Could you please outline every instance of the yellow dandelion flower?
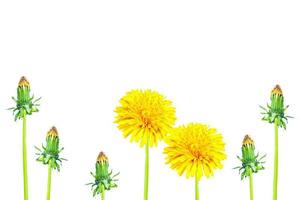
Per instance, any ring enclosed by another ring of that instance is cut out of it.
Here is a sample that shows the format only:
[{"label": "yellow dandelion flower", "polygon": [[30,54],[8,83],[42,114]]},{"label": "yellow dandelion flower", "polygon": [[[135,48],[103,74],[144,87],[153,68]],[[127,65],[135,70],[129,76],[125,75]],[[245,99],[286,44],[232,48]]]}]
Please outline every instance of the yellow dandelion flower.
[{"label": "yellow dandelion flower", "polygon": [[149,90],[132,90],[125,95],[120,101],[120,105],[114,110],[117,114],[115,121],[118,125],[118,128],[123,132],[123,136],[126,138],[130,135],[130,141],[140,143],[140,147],[145,146],[145,166],[144,189],[144,200],[148,200],[149,167],[149,147],[156,146],[159,141],[165,138],[166,134],[172,129],[176,119],[175,114],[175,109],[172,105],[172,101],[168,100],[162,95],[155,91]]},{"label": "yellow dandelion flower", "polygon": [[205,124],[195,123],[191,123],[189,124],[180,126],[174,129],[171,133],[166,139],[166,142],[168,146],[164,149],[164,153],[167,155],[166,160],[167,164],[169,164],[171,168],[177,171],[180,176],[185,173],[187,178],[191,177],[195,177],[199,181],[203,175],[207,177],[213,176],[215,168],[221,169],[223,166],[222,161],[226,159],[225,150],[225,145],[223,141],[222,136],[215,128],[211,128]]},{"label": "yellow dandelion flower", "polygon": [[158,141],[162,140],[169,131],[173,126],[176,120],[175,113],[175,109],[172,105],[172,101],[168,100],[162,95],[155,91],[149,90],[132,90],[125,95],[120,101],[120,105],[115,110],[117,115],[114,122],[118,124],[118,128],[122,131],[125,138],[130,137],[130,142],[139,142],[141,146],[146,145],[148,140],[150,147],[157,145]]}]

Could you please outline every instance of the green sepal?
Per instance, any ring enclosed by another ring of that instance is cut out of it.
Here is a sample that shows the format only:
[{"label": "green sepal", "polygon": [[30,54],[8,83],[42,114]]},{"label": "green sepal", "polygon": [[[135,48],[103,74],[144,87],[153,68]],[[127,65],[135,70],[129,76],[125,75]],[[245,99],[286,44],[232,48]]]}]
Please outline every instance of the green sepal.
[{"label": "green sepal", "polygon": [[32,96],[30,96],[30,88],[28,87],[18,87],[17,90],[17,98],[13,97],[12,98],[13,100],[16,104],[16,106],[8,109],[8,110],[12,110],[15,117],[14,118],[15,122],[17,119],[21,119],[24,115],[32,115],[32,113],[37,112],[39,111],[38,107],[41,105],[37,102],[42,98],[34,99],[34,95]]},{"label": "green sepal", "polygon": [[94,182],[89,183],[86,185],[91,185],[91,188],[93,192],[93,196],[95,196],[100,194],[105,191],[102,190],[111,190],[112,188],[116,188],[117,186],[116,182],[119,180],[115,178],[119,175],[119,173],[115,174],[114,175],[111,169],[109,172],[109,163],[107,162],[96,162],[95,167],[95,173],[91,172],[90,173],[94,179]]},{"label": "green sepal", "polygon": [[50,165],[52,169],[59,171],[62,164],[62,161],[67,159],[65,159],[60,157],[59,155],[62,151],[65,148],[59,148],[59,138],[57,137],[47,137],[46,140],[46,146],[42,145],[42,149],[35,147],[38,152],[35,154],[39,156],[38,157],[36,160],[40,162],[45,165]]},{"label": "green sepal", "polygon": [[251,176],[249,175],[253,173],[257,173],[261,170],[265,169],[263,165],[265,163],[263,160],[266,156],[267,155],[260,156],[258,152],[256,155],[254,145],[243,145],[242,148],[242,157],[237,156],[237,157],[242,163],[242,165],[234,168],[239,170],[239,174],[241,175],[241,180],[245,179],[245,178]]},{"label": "green sepal", "polygon": [[276,122],[279,127],[286,129],[286,125],[288,122],[288,118],[294,118],[290,116],[287,116],[285,113],[289,106],[290,105],[284,106],[284,98],[282,95],[272,94],[271,97],[271,105],[267,104],[267,107],[260,106],[260,107],[263,111],[260,113],[263,114],[262,120],[266,121],[273,124],[274,123]]}]

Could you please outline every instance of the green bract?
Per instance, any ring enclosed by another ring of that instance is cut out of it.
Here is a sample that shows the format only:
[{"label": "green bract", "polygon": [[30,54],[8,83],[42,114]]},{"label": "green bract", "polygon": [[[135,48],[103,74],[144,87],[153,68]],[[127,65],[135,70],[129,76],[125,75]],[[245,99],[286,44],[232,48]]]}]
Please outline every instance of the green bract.
[{"label": "green bract", "polygon": [[253,140],[247,135],[246,135],[243,142],[242,149],[241,147],[242,153],[242,157],[238,156],[236,157],[242,162],[242,166],[237,167],[234,169],[239,169],[239,173],[241,174],[241,178],[242,180],[245,178],[250,176],[250,174],[255,173],[256,173],[259,171],[264,169],[264,168],[263,164],[266,162],[262,161],[265,157],[266,155],[260,157],[258,152],[256,155],[255,150],[255,146]]},{"label": "green bract", "polygon": [[8,108],[12,110],[13,110],[13,114],[15,115],[15,120],[20,119],[25,115],[30,115],[34,112],[38,112],[38,108],[36,108],[40,105],[36,103],[42,98],[34,99],[34,96],[31,96],[30,93],[30,85],[26,78],[24,76],[20,78],[19,84],[17,90],[17,98],[13,97],[12,98],[15,102],[16,103],[16,107]]},{"label": "green bract", "polygon": [[52,127],[48,133],[46,139],[46,146],[42,145],[42,149],[35,147],[38,151],[38,153],[36,153],[39,157],[38,156],[37,161],[39,161],[46,165],[50,165],[52,169],[56,169],[59,171],[60,171],[60,167],[62,162],[62,160],[66,160],[64,158],[60,158],[59,153],[65,148],[59,148],[59,139],[56,128],[54,127]]},{"label": "green bract", "polygon": [[270,123],[274,123],[276,122],[278,126],[283,128],[286,129],[286,123],[288,122],[288,118],[291,118],[291,116],[287,116],[286,117],[285,112],[289,106],[285,106],[284,103],[284,97],[281,89],[279,85],[276,85],[274,89],[272,90],[270,100],[271,98],[271,105],[267,104],[267,108],[260,106],[263,110],[262,114],[264,115],[262,119],[263,120],[267,121]]},{"label": "green bract", "polygon": [[93,195],[94,196],[102,193],[106,191],[104,190],[109,190],[113,188],[116,188],[117,186],[116,182],[119,181],[115,178],[120,174],[118,173],[113,175],[113,174],[112,170],[109,170],[109,165],[108,160],[104,153],[102,152],[101,152],[98,157],[97,161],[95,165],[95,173],[91,172],[91,174],[94,178],[95,179],[94,182],[89,183],[86,185],[92,185]]}]

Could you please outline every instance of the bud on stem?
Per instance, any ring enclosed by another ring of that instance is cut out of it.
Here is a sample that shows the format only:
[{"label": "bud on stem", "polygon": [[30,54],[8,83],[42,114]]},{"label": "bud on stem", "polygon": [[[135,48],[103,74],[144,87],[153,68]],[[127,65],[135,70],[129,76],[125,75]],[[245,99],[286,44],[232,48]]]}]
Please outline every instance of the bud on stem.
[{"label": "bud on stem", "polygon": [[271,105],[267,104],[267,108],[260,106],[263,110],[262,114],[264,115],[262,119],[262,120],[267,121],[270,123],[277,123],[279,127],[284,127],[282,128],[286,129],[286,124],[288,120],[288,118],[292,118],[290,116],[286,116],[285,111],[287,110],[288,106],[285,106],[284,103],[284,98],[282,90],[280,86],[278,85],[277,85],[272,89],[270,97]]},{"label": "bud on stem", "polygon": [[38,112],[38,108],[36,108],[40,105],[36,103],[40,100],[40,98],[36,99],[35,100],[33,95],[32,97],[30,94],[30,84],[28,80],[23,76],[22,76],[18,84],[17,91],[17,97],[12,97],[16,104],[16,106],[8,109],[13,110],[13,114],[15,115],[15,120],[20,119],[26,115],[30,115],[35,112]]},{"label": "bud on stem", "polygon": [[116,181],[118,180],[116,179],[115,179],[118,175],[120,173],[113,175],[112,170],[109,170],[109,162],[107,156],[102,152],[100,152],[97,158],[95,166],[95,174],[91,172],[92,175],[95,180],[93,180],[95,181],[90,183],[87,185],[92,185],[93,195],[94,196],[100,193],[103,198],[105,191],[117,187]]},{"label": "bud on stem", "polygon": [[40,156],[37,159],[37,161],[39,161],[46,165],[50,165],[52,169],[57,169],[59,172],[62,161],[66,159],[60,158],[60,152],[64,149],[59,147],[59,138],[58,133],[56,127],[53,126],[47,133],[46,138],[46,146],[42,145],[42,149],[36,148],[39,152],[36,154]]},{"label": "bud on stem", "polygon": [[256,155],[255,151],[255,147],[254,142],[249,135],[246,135],[243,140],[242,146],[241,151],[242,149],[242,157],[237,156],[240,161],[242,162],[242,166],[238,167],[235,168],[240,170],[238,171],[241,173],[241,177],[242,181],[245,177],[248,177],[253,174],[251,173],[256,173],[260,170],[264,169],[263,165],[261,164],[265,163],[261,160],[266,156],[259,157],[259,156],[258,152]]}]

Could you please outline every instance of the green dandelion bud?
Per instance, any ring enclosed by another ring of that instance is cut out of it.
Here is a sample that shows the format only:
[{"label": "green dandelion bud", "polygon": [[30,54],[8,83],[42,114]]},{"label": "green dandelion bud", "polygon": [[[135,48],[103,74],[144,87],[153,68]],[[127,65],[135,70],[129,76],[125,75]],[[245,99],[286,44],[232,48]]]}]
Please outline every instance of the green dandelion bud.
[{"label": "green dandelion bud", "polygon": [[249,177],[252,173],[256,173],[259,171],[264,169],[263,164],[265,162],[261,161],[264,159],[265,155],[261,157],[258,155],[260,154],[255,152],[255,148],[254,141],[249,137],[251,136],[247,135],[244,138],[242,148],[241,147],[242,153],[242,157],[238,156],[236,157],[242,162],[242,166],[236,167],[239,171],[241,175],[241,176],[242,181],[244,178]]},{"label": "green dandelion bud", "polygon": [[100,194],[101,194],[102,200],[104,200],[104,195],[106,190],[111,190],[112,188],[116,188],[117,186],[116,182],[119,181],[115,178],[120,174],[118,173],[113,175],[113,174],[112,170],[109,170],[109,164],[107,156],[102,152],[101,151],[97,158],[97,160],[95,166],[95,173],[91,172],[91,174],[95,180],[92,183],[88,183],[88,185],[92,185],[93,195],[94,196]]},{"label": "green dandelion bud", "polygon": [[16,105],[15,107],[9,108],[9,109],[13,110],[13,114],[15,115],[15,120],[23,118],[23,116],[28,115],[30,115],[35,112],[38,112],[38,108],[39,104],[36,103],[42,98],[34,99],[34,98],[33,94],[31,97],[30,90],[30,84],[28,80],[23,76],[20,80],[17,89],[17,98],[13,97],[11,98],[15,101]]},{"label": "green dandelion bud", "polygon": [[23,123],[22,124],[22,148],[23,170],[23,178],[24,196],[24,200],[28,200],[29,195],[28,192],[28,182],[27,161],[27,115],[31,115],[34,112],[38,112],[38,108],[36,108],[40,105],[36,103],[41,99],[39,98],[34,100],[34,96],[31,96],[30,91],[30,84],[28,80],[23,76],[20,80],[17,89],[17,97],[12,97],[16,105],[17,106],[7,109],[13,111],[15,122],[17,119],[21,119]]},{"label": "green dandelion bud", "polygon": [[62,162],[63,158],[60,158],[59,154],[64,149],[59,147],[59,138],[57,130],[54,126],[47,132],[46,139],[46,146],[42,145],[42,149],[36,148],[38,151],[37,155],[38,155],[37,161],[41,162],[45,165],[48,165],[48,172],[47,191],[47,195],[45,199],[50,200],[51,189],[52,169],[60,171],[60,167]]},{"label": "green dandelion bud", "polygon": [[283,93],[279,85],[276,85],[274,89],[271,92],[271,105],[267,104],[267,108],[260,106],[263,110],[262,114],[264,115],[262,119],[263,120],[267,121],[270,123],[274,124],[274,131],[275,135],[274,139],[274,165],[273,186],[273,200],[277,200],[278,178],[279,148],[279,140],[278,131],[279,127],[286,129],[286,125],[288,121],[288,118],[292,118],[291,116],[287,116],[285,113],[287,109],[290,106],[285,106],[284,103],[284,98]]},{"label": "green dandelion bud", "polygon": [[237,156],[238,159],[242,162],[242,166],[237,167],[234,169],[239,169],[239,173],[241,174],[241,178],[242,180],[246,178],[247,176],[249,179],[249,188],[250,200],[254,200],[253,183],[253,173],[257,173],[259,171],[264,169],[263,164],[265,162],[261,161],[264,159],[265,155],[261,157],[260,157],[258,153],[256,155],[255,150],[255,146],[254,142],[250,137],[249,135],[246,135],[243,141],[241,151],[242,149],[242,157]]},{"label": "green dandelion bud", "polygon": [[276,85],[272,91],[271,92],[270,101],[271,99],[271,105],[267,104],[267,108],[260,106],[263,110],[262,114],[264,115],[262,119],[262,120],[267,121],[270,123],[277,123],[278,126],[283,128],[286,129],[286,123],[288,122],[288,118],[291,118],[291,116],[286,116],[285,112],[289,106],[285,106],[284,103],[284,98],[283,93],[279,85]]},{"label": "green dandelion bud", "polygon": [[44,163],[42,164],[48,165],[53,169],[60,171],[60,167],[62,162],[62,160],[66,160],[64,158],[60,158],[60,152],[65,148],[60,148],[59,145],[59,138],[57,130],[55,127],[52,127],[48,132],[46,138],[46,146],[42,145],[42,149],[36,147],[37,151],[38,150],[37,154],[38,156],[37,161]]},{"label": "green dandelion bud", "polygon": [[17,90],[17,95],[18,99],[22,99],[22,98],[26,99],[26,100],[30,98],[30,84],[28,80],[27,81],[26,77],[22,76],[19,82]]}]

